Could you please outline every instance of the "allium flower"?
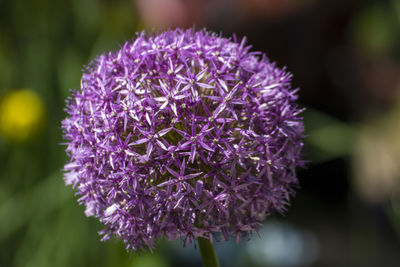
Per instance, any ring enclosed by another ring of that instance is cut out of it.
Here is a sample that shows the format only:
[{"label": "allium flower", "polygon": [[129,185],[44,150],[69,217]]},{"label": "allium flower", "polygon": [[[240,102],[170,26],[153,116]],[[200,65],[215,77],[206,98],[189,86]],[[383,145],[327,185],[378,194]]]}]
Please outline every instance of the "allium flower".
[{"label": "allium flower", "polygon": [[67,101],[67,118],[61,123],[68,146],[66,150],[71,159],[65,167],[65,181],[76,189],[80,202],[86,206],[86,215],[97,217],[107,227],[101,232],[104,240],[113,237],[124,240],[128,249],[152,248],[155,241],[163,235],[170,239],[192,240],[197,237],[212,239],[215,233],[220,239],[239,238],[259,229],[261,222],[273,212],[283,212],[298,182],[295,173],[296,166],[302,165],[301,155],[303,126],[296,103],[296,91],[290,88],[291,75],[268,60],[263,53],[250,52],[245,40],[228,39],[207,31],[177,30],[158,34],[138,34],[135,39],[124,44],[120,50],[100,55],[84,70],[80,88]]}]

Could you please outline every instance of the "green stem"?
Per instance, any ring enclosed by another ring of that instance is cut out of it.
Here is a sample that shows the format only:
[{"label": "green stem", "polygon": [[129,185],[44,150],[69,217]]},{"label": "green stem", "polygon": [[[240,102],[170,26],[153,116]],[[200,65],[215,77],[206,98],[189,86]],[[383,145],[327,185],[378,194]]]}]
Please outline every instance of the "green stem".
[{"label": "green stem", "polygon": [[200,237],[198,237],[198,242],[202,259],[203,265],[205,267],[219,267],[218,259],[217,258],[213,244],[207,239]]}]

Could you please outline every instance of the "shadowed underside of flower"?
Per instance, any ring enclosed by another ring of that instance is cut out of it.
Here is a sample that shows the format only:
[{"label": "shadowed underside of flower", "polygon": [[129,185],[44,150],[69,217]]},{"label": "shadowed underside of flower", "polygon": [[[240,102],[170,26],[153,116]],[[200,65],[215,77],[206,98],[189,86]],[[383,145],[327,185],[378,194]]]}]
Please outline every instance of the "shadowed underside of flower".
[{"label": "shadowed underside of flower", "polygon": [[212,233],[220,233],[223,240],[233,236],[238,239],[258,229],[263,219],[275,212],[283,212],[297,184],[295,168],[302,164],[300,153],[303,146],[303,126],[296,103],[296,91],[290,88],[291,75],[268,60],[262,53],[250,52],[245,40],[228,39],[206,31],[176,30],[157,34],[138,34],[135,39],[123,45],[120,50],[100,55],[85,69],[79,89],[67,101],[67,118],[61,123],[71,161],[65,166],[65,181],[76,189],[80,202],[86,206],[86,215],[98,217],[106,227],[102,232],[104,240],[113,237],[124,240],[128,249],[152,248],[155,241],[163,235],[170,239],[180,238],[189,242],[198,237],[212,238]]}]

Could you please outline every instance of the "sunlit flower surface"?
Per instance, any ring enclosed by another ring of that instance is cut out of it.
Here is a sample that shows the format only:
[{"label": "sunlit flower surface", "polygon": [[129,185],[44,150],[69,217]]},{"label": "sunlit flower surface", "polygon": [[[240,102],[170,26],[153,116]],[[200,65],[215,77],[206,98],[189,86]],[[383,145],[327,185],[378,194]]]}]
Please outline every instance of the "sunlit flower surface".
[{"label": "sunlit flower surface", "polygon": [[206,31],[178,30],[156,34],[139,34],[116,51],[102,54],[86,67],[81,82],[81,88],[73,92],[67,103],[67,117],[62,123],[68,154],[72,160],[65,166],[65,182],[73,185],[80,197],[79,202],[85,205],[87,216],[98,217],[106,227],[102,232],[103,239],[115,238],[124,240],[128,249],[152,248],[155,241],[163,235],[170,239],[180,239],[190,242],[196,237],[228,239],[232,236],[239,238],[259,229],[261,222],[274,212],[283,212],[297,184],[295,168],[303,163],[300,156],[303,145],[303,125],[296,103],[296,90],[291,89],[291,75],[268,60],[263,53],[251,52],[245,40],[229,39]]}]

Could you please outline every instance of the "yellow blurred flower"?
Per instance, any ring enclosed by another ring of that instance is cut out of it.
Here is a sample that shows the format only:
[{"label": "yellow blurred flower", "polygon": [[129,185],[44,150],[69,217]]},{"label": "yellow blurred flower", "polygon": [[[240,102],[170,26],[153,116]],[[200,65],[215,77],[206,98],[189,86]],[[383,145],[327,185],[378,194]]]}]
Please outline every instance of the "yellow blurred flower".
[{"label": "yellow blurred flower", "polygon": [[0,99],[0,134],[9,141],[16,142],[23,142],[37,135],[43,128],[45,120],[45,112],[43,103],[41,99],[34,91],[27,89],[13,91],[7,94]]}]

